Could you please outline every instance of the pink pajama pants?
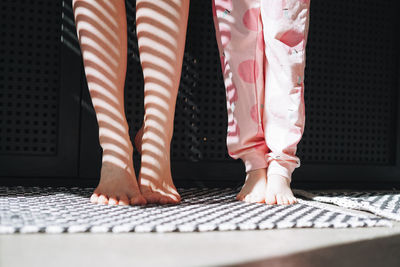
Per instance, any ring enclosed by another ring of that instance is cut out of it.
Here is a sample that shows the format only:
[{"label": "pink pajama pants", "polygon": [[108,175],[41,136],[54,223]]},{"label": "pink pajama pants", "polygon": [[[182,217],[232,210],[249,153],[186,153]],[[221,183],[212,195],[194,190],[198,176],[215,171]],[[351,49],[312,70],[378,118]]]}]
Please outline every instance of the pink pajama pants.
[{"label": "pink pajama pants", "polygon": [[231,157],[242,159],[245,165],[246,172],[262,168],[268,168],[267,175],[278,174],[290,179],[295,168],[300,166],[300,160],[296,155],[297,145],[303,134],[305,121],[304,88],[305,50],[308,30],[309,14],[309,0],[213,0],[213,14],[226,91],[228,115],[228,128],[227,141],[228,151]]}]

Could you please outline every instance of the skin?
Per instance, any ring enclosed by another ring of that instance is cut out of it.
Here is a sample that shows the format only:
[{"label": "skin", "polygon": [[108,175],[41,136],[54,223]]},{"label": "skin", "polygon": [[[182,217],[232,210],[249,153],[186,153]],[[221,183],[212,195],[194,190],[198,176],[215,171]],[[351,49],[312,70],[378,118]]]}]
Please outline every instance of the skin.
[{"label": "skin", "polygon": [[124,86],[127,62],[127,43],[125,3],[123,0],[107,1],[93,1],[73,0],[73,7],[79,41],[81,49],[85,72],[89,90],[99,127],[99,140],[103,151],[101,173],[99,184],[90,199],[92,203],[106,204],[135,205],[144,205],[146,201],[141,194],[137,183],[132,160],[133,147],[129,137],[129,129],[124,110]]},{"label": "skin", "polygon": [[[142,165],[139,176],[139,185],[136,178],[132,160],[133,147],[129,135],[129,129],[124,110],[124,88],[127,60],[127,46],[125,1],[121,0],[109,1],[95,1],[73,0],[74,13],[90,95],[94,106],[99,127],[99,139],[103,152],[100,182],[90,199],[92,203],[118,205],[143,205],[147,203],[156,203],[163,204],[180,202],[181,198],[173,183],[170,168],[170,145],[172,137],[175,106],[181,71],[187,24],[189,1],[179,0],[168,0],[156,3],[149,0],[138,0],[136,10],[138,43],[145,84],[144,89],[145,116],[143,125],[135,138],[135,146],[142,155]],[[266,168],[248,172],[243,188],[236,198],[241,201],[274,204],[292,204],[297,202],[290,188],[290,179],[277,175],[270,175],[267,179]]]},{"label": "skin", "polygon": [[129,128],[124,111],[124,87],[127,63],[127,33],[125,0],[106,1],[102,0],[73,0],[74,14],[87,82],[99,127],[99,140],[103,151],[101,172],[99,184],[90,198],[91,202],[100,204],[141,205],[148,203],[177,203],[181,200],[172,180],[170,168],[170,143],[172,138],[175,107],[181,72],[189,5],[189,1],[181,0],[148,1],[140,0],[136,1],[136,22],[140,56],[145,83],[144,92],[145,115],[143,125],[135,139],[136,146],[142,154],[142,164],[139,176],[139,185],[136,178],[132,160],[133,148],[129,135]]},{"label": "skin", "polygon": [[242,201],[250,203],[265,203],[265,194],[267,185],[266,174],[266,168],[254,170],[247,173],[245,182],[241,190],[235,199]]},{"label": "skin", "polygon": [[267,172],[265,168],[259,169],[248,172],[246,178],[245,182],[241,190],[235,199],[242,201],[250,203],[265,203],[271,205],[277,204],[280,205],[289,205],[297,203],[297,200],[294,196],[290,188],[290,181],[288,178],[278,175],[269,175],[267,178]]},{"label": "skin", "polygon": [[180,80],[188,17],[189,1],[185,0],[172,0],[156,2],[151,0],[136,0],[136,23],[140,58],[144,76],[144,101],[145,113],[143,126],[135,138],[136,147],[141,153],[142,164],[139,176],[139,184],[141,192],[148,203],[156,203],[163,204],[180,202],[181,198],[174,185],[172,180],[170,164],[170,145],[172,137],[176,101]]},{"label": "skin", "polygon": [[294,196],[290,187],[290,180],[287,178],[280,175],[269,175],[267,178],[267,185],[265,195],[265,203],[268,204],[289,205],[297,203],[297,199]]}]

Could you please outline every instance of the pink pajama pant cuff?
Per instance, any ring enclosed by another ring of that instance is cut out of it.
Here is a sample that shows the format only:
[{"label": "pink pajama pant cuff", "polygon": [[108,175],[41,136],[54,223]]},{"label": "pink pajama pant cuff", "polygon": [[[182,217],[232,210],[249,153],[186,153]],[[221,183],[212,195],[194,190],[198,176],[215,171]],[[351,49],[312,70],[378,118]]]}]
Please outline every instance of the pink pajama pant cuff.
[{"label": "pink pajama pant cuff", "polygon": [[246,172],[264,168],[267,168],[268,165],[265,159],[265,152],[260,150],[261,151],[252,151],[252,152],[245,155],[243,155],[240,157],[244,163]]},{"label": "pink pajama pant cuff", "polygon": [[297,165],[296,163],[288,162],[289,161],[275,160],[271,160],[268,166],[267,175],[267,176],[274,175],[280,175],[287,178],[291,181],[291,177],[293,172]]}]

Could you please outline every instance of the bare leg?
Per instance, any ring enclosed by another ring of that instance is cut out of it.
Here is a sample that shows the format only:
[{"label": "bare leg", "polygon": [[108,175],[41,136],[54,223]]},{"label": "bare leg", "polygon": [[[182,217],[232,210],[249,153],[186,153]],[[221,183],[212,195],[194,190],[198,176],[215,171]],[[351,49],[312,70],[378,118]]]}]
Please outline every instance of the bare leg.
[{"label": "bare leg", "polygon": [[137,151],[141,154],[141,149],[143,134],[143,124],[142,126],[138,131],[134,139],[135,146]]},{"label": "bare leg", "polygon": [[140,57],[144,76],[144,101],[145,113],[141,143],[136,141],[137,147],[141,147],[142,158],[139,179],[141,192],[149,203],[176,203],[180,202],[180,197],[173,183],[170,168],[170,144],[173,132],[173,125],[177,92],[179,86],[186,34],[189,4],[189,0],[166,0],[162,1],[142,0],[136,0],[136,22]]},{"label": "bare leg", "polygon": [[103,150],[102,164],[100,181],[91,198],[91,202],[105,204],[142,204],[146,203],[139,190],[134,171],[132,159],[133,148],[129,138],[128,124],[126,120],[124,108],[124,87],[127,59],[127,30],[125,4],[124,0],[104,1],[93,1],[74,0],[73,5],[75,20],[84,63],[86,76],[99,127],[99,136],[100,144]]}]

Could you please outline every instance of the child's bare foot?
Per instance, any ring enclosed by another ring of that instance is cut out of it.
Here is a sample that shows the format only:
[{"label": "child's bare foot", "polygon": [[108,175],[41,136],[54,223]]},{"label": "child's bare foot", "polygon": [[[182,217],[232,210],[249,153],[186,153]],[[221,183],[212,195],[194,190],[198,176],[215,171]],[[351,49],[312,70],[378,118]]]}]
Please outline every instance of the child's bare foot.
[{"label": "child's bare foot", "polygon": [[[93,203],[116,205],[142,205],[146,204],[146,200],[141,194],[137,184],[136,177],[134,172],[132,160],[129,158],[126,164],[120,159],[115,159],[113,163],[111,158],[103,155],[103,159],[101,170],[101,176],[99,184],[89,200]],[[108,160],[104,160],[105,157]]]},{"label": "child's bare foot", "polygon": [[[162,137],[165,133],[158,132],[155,128],[149,127],[152,130],[143,131],[138,133],[135,138],[135,144],[138,150],[142,153],[141,160],[141,168],[139,176],[140,190],[143,196],[148,203],[171,204],[175,204],[180,202],[181,198],[174,185],[172,179],[170,167],[170,146],[168,141],[164,141]],[[139,149],[140,146],[141,152]]]},{"label": "child's bare foot", "polygon": [[286,205],[293,204],[297,203],[297,199],[294,196],[292,192],[290,187],[290,183],[289,179],[280,175],[269,175],[267,178],[267,183],[265,201],[266,204],[284,204]]},{"label": "child's bare foot", "polygon": [[259,169],[248,172],[246,178],[245,182],[241,190],[238,194],[236,198],[238,200],[247,202],[252,203],[263,203],[265,200],[265,194],[267,182],[266,175],[266,170],[264,167],[263,169]]}]

